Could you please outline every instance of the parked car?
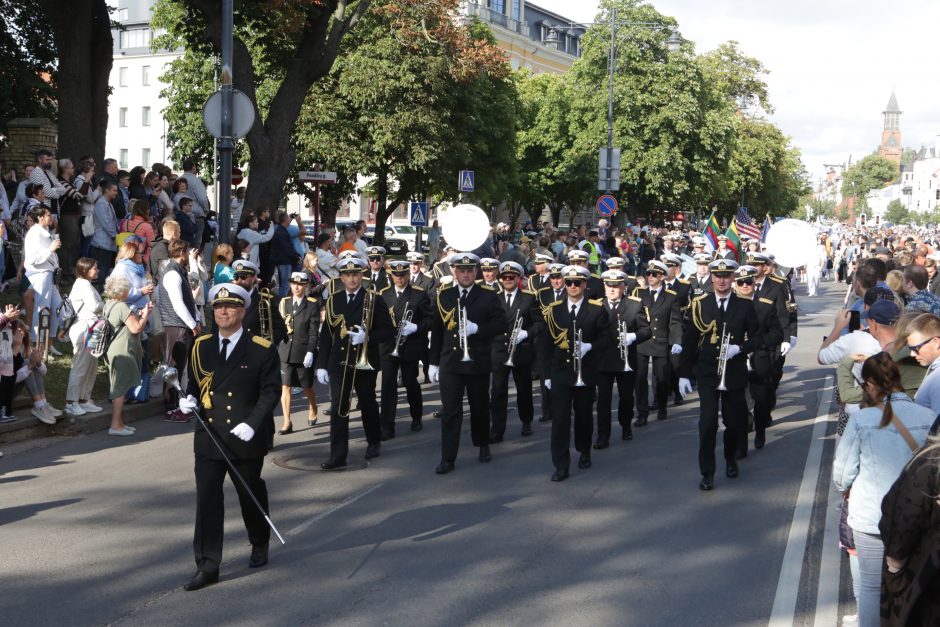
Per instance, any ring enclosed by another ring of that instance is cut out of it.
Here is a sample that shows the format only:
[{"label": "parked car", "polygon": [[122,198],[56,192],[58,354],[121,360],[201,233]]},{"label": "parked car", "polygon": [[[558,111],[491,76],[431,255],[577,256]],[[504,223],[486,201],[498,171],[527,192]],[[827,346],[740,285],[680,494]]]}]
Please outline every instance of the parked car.
[{"label": "parked car", "polygon": [[[390,230],[387,226],[386,231],[385,240],[382,245],[386,250],[387,254],[393,256],[404,256],[409,250],[409,245],[406,240],[398,237],[394,237],[390,234]],[[374,240],[375,234],[374,227],[368,227],[365,236],[366,241],[371,245]]]}]

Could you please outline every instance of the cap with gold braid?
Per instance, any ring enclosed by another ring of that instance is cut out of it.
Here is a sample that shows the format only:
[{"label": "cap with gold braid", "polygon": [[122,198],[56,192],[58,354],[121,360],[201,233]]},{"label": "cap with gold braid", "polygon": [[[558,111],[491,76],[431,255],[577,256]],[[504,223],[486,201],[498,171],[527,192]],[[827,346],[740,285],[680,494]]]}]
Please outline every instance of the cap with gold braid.
[{"label": "cap with gold braid", "polygon": [[456,253],[451,256],[450,261],[450,265],[454,266],[459,269],[475,269],[480,263],[480,258],[475,254],[467,252]]},{"label": "cap with gold braid", "polygon": [[718,259],[709,264],[709,270],[713,275],[720,276],[725,276],[730,275],[736,271],[739,267],[738,263],[732,260],[722,259]]},{"label": "cap with gold braid", "polygon": [[213,307],[219,305],[232,305],[240,307],[244,307],[250,299],[248,292],[241,287],[231,283],[222,283],[214,286],[210,291],[208,296]]},{"label": "cap with gold braid", "polygon": [[337,267],[341,273],[348,273],[363,272],[366,267],[366,263],[359,258],[352,257],[340,262]]}]

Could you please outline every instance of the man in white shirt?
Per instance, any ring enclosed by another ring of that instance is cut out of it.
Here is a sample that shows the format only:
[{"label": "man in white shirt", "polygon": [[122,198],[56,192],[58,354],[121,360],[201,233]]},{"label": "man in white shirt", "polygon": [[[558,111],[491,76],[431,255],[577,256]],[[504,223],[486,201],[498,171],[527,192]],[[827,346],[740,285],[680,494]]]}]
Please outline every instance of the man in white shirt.
[{"label": "man in white shirt", "polygon": [[188,158],[183,161],[184,174],[180,177],[187,181],[188,187],[188,195],[194,199],[192,207],[192,213],[196,229],[195,240],[197,244],[201,242],[206,223],[206,217],[210,209],[210,204],[205,184],[197,175],[197,167],[192,159]]}]

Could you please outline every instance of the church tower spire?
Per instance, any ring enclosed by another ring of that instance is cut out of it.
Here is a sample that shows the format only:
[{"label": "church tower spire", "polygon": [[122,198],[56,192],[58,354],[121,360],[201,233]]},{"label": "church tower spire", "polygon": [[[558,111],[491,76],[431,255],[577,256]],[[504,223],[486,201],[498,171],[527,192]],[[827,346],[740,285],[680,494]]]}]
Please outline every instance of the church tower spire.
[{"label": "church tower spire", "polygon": [[894,90],[893,90],[883,113],[884,121],[881,143],[879,149],[879,154],[897,163],[900,163],[902,153],[900,123],[900,117],[902,113],[899,107]]}]

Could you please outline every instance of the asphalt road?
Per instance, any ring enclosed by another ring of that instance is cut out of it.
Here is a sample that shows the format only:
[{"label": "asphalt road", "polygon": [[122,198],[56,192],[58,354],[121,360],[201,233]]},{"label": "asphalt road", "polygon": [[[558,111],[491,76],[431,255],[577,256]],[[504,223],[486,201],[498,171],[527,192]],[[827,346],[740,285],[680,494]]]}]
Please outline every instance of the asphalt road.
[{"label": "asphalt road", "polygon": [[[522,438],[513,412],[506,442],[493,446],[493,463],[479,464],[466,431],[454,474],[434,475],[440,456],[439,423],[429,415],[440,405],[432,387],[426,385],[425,430],[411,434],[403,406],[397,438],[383,445],[381,457],[365,465],[361,427],[353,428],[350,457],[355,469],[324,474],[317,467],[328,455],[328,423],[278,438],[263,470],[271,497],[271,514],[288,544],[272,546],[270,565],[260,570],[247,569],[249,547],[232,487],[227,484],[226,544],[221,584],[191,594],[180,588],[194,572],[191,543],[194,514],[191,425],[169,424],[156,418],[136,423],[138,435],[126,440],[100,434],[8,446],[0,463],[0,582],[0,621],[9,625],[173,625],[219,623],[234,625],[536,625],[696,625],[835,624],[839,590],[846,585],[837,554],[827,547],[826,524],[832,505],[828,466],[832,451],[829,370],[815,364],[815,353],[845,292],[843,287],[824,282],[821,297],[807,299],[803,285],[796,286],[801,309],[800,341],[788,361],[768,445],[741,462],[741,477],[732,481],[723,477],[720,449],[715,491],[698,491],[697,446],[698,400],[694,394],[666,420],[635,429],[634,441],[614,440],[610,449],[594,452],[594,466],[559,484],[550,483],[549,425],[536,423],[534,437]],[[306,424],[300,397],[295,397],[295,426]]]}]

